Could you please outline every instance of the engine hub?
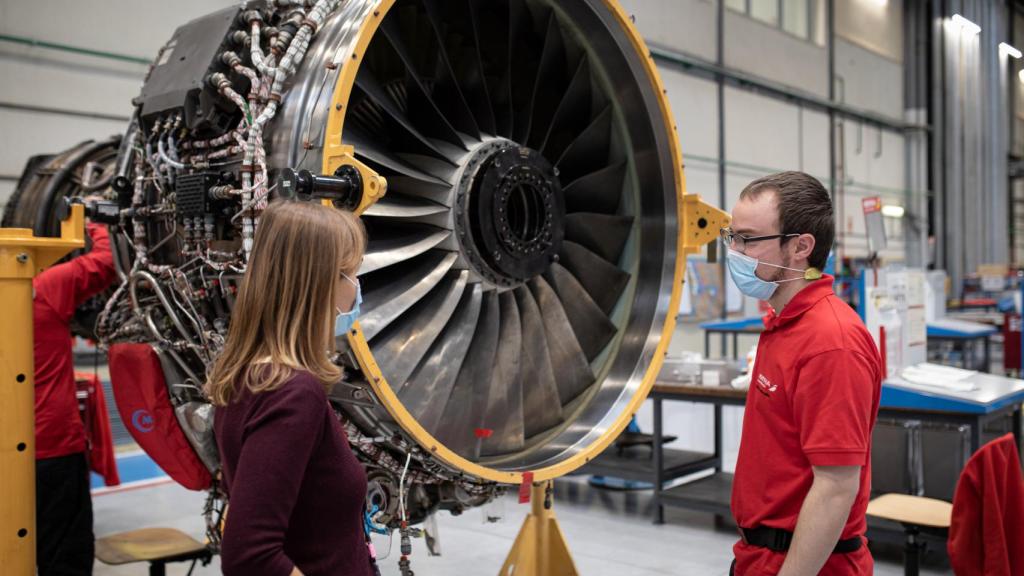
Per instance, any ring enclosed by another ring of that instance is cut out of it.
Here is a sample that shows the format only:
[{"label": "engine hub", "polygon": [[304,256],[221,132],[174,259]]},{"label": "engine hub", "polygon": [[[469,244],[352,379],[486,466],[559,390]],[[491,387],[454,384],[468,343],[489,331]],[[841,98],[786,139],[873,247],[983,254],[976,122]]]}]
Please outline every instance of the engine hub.
[{"label": "engine hub", "polygon": [[477,273],[483,278],[498,286],[511,287],[520,284],[545,271],[556,258],[564,236],[565,210],[561,187],[554,167],[537,151],[510,142],[498,140],[477,149],[467,165],[470,169],[459,182],[456,193],[456,215],[455,224],[463,254]]}]

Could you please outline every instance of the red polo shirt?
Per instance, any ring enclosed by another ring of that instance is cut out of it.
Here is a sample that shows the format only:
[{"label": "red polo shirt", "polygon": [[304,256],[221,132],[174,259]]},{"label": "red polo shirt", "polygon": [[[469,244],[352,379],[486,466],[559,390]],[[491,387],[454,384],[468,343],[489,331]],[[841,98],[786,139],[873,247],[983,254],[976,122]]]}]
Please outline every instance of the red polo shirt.
[{"label": "red polo shirt", "polygon": [[[733,486],[732,509],[736,522],[745,529],[766,526],[794,532],[802,504],[813,482],[812,466],[861,466],[860,488],[841,536],[841,540],[865,534],[865,513],[870,493],[870,440],[879,405],[881,382],[881,363],[876,345],[855,311],[833,294],[833,277],[825,276],[800,291],[779,315],[768,314],[759,343],[746,404],[741,442]],[[786,555],[739,542],[734,547],[737,576],[777,574]],[[873,559],[865,545],[853,553],[831,555],[820,575],[867,575],[873,572]]]}]

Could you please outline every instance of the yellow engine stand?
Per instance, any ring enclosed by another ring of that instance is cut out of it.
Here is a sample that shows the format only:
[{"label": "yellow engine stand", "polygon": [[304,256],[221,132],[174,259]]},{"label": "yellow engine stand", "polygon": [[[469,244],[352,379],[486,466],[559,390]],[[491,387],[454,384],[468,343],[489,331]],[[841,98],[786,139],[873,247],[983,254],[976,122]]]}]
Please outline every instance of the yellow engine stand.
[{"label": "yellow engine stand", "polygon": [[533,483],[531,487],[531,511],[528,515],[498,576],[577,576],[578,572],[571,557],[564,535],[559,526],[552,507],[553,493],[553,480]]},{"label": "yellow engine stand", "polygon": [[18,576],[35,574],[36,547],[35,522],[35,481],[33,307],[32,279],[38,273],[72,250],[84,246],[84,205],[73,205],[68,218],[61,223],[61,235],[58,239],[33,237],[32,229],[0,228],[0,300],[3,304],[4,323],[0,333],[0,571],[6,575]]}]

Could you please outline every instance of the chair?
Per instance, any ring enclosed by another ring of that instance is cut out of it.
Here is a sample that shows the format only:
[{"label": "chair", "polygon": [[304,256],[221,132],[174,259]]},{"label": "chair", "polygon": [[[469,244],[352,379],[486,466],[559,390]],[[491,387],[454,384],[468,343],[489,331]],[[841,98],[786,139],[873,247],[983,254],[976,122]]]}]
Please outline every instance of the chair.
[{"label": "chair", "polygon": [[[957,573],[977,574],[979,569],[988,574],[993,567],[1001,574],[1017,574],[1024,563],[1013,551],[1019,550],[1024,542],[1024,531],[1018,523],[1006,519],[1024,517],[1024,484],[1016,441],[1012,432],[987,444],[973,454],[960,474],[952,505],[946,501],[903,494],[885,494],[874,499],[868,504],[867,515],[898,522],[903,525],[906,536],[904,570],[906,576],[919,575],[920,554],[925,544],[918,538],[922,531],[933,531],[946,537],[950,561]],[[977,558],[983,558],[985,569],[972,564]]]},{"label": "chair", "polygon": [[897,522],[903,526],[905,535],[904,556],[904,576],[919,576],[920,556],[925,546],[919,537],[922,530],[932,530],[946,535],[950,526],[953,508],[951,503],[935,499],[902,494],[886,494],[874,499],[868,505],[867,514],[876,517]]},{"label": "chair", "polygon": [[171,528],[145,528],[110,535],[96,539],[95,552],[96,558],[107,564],[118,565],[139,562],[149,562],[149,576],[166,576],[166,564],[175,562],[202,561],[205,566],[212,558],[212,552],[203,544],[182,532]]}]

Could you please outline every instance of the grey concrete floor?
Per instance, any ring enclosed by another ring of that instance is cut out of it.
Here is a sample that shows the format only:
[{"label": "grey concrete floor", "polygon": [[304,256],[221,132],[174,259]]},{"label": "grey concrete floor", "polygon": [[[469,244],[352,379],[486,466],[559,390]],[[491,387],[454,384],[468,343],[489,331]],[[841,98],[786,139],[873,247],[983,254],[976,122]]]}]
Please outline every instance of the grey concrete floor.
[{"label": "grey concrete floor", "polygon": [[[649,491],[617,492],[594,489],[585,484],[584,478],[570,478],[558,481],[555,509],[580,574],[587,576],[726,575],[736,534],[726,529],[716,529],[712,515],[668,508],[664,526],[651,523],[652,504]],[[442,556],[429,557],[423,540],[413,541],[412,567],[418,576],[497,574],[530,507],[518,504],[514,495],[508,495],[487,509],[488,514],[502,513],[504,519],[496,523],[485,523],[483,510],[471,510],[460,516],[438,515],[438,523]],[[175,527],[202,540],[202,494],[190,492],[174,483],[94,497],[96,536],[147,526]],[[876,575],[896,576],[903,573],[897,550],[875,550]],[[144,575],[148,571],[143,565],[109,566],[97,562],[94,573],[98,576]],[[383,576],[398,576],[398,542],[396,536],[390,556],[380,561]],[[194,568],[195,575],[219,574],[216,558],[210,566]],[[168,575],[179,576],[188,574],[188,565],[180,564],[169,568]],[[948,568],[927,566],[922,575],[952,574]],[[380,556],[388,553],[387,537],[375,541]]]}]

